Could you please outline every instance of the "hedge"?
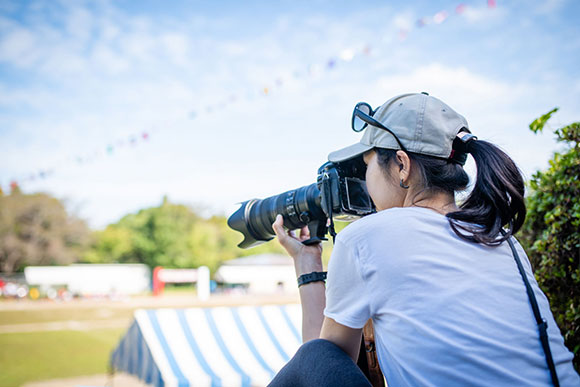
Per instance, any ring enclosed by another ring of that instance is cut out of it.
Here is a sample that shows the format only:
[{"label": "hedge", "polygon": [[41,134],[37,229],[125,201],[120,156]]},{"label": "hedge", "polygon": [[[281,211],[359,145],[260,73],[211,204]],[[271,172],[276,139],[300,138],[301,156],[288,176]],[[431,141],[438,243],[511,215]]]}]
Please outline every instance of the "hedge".
[{"label": "hedge", "polygon": [[[539,285],[548,297],[552,311],[565,340],[567,347],[575,354],[574,363],[576,369],[580,369],[580,145],[580,121],[554,130],[558,141],[564,144],[563,151],[554,153],[547,170],[535,173],[529,183],[529,192],[527,196],[527,216],[520,239],[526,248]],[[529,128],[536,133],[542,131],[550,118],[559,108],[555,108],[532,122]]]}]

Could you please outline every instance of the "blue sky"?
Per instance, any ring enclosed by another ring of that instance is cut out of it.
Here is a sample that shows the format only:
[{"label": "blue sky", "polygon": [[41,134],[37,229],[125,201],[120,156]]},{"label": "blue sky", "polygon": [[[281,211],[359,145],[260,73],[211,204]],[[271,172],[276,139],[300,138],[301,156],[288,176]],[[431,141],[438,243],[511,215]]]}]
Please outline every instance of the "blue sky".
[{"label": "blue sky", "polygon": [[[560,148],[550,132],[535,136],[526,127],[533,119],[556,106],[561,108],[551,123],[553,127],[580,120],[580,3],[573,0],[531,1],[497,1],[493,8],[485,1],[348,2],[344,1],[221,2],[199,1],[4,1],[0,2],[0,184],[5,192],[16,179],[24,192],[48,192],[66,201],[68,207],[97,229],[141,208],[156,205],[167,195],[172,201],[189,204],[208,214],[226,214],[236,209],[235,203],[253,197],[264,197],[314,182],[316,171],[329,152],[357,141],[360,137],[348,128],[354,103],[365,100],[376,107],[395,94],[425,90],[448,103],[467,118],[474,134],[498,144],[514,158],[528,179],[536,170],[545,168],[552,153]],[[459,4],[465,4],[462,14],[456,11]]]}]

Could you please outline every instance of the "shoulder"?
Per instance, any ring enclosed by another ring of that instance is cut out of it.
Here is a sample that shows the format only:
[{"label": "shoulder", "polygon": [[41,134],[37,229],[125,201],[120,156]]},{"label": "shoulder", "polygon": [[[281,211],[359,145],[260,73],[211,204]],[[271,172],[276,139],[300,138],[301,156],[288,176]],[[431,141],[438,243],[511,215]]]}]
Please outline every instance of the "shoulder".
[{"label": "shoulder", "polygon": [[447,218],[429,209],[414,207],[398,207],[381,211],[371,215],[366,216],[350,224],[338,234],[337,240],[346,244],[368,239],[369,237],[377,234],[377,231],[383,230],[397,230],[397,233],[413,230],[417,230],[426,225],[431,223],[435,223],[439,225],[447,225]]}]

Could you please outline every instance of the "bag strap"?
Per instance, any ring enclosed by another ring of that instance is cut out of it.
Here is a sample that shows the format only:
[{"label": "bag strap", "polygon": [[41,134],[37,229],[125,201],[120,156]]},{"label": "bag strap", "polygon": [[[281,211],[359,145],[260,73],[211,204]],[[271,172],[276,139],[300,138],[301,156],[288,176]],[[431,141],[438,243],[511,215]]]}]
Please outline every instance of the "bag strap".
[{"label": "bag strap", "polygon": [[374,328],[372,323],[372,319],[369,319],[363,328],[363,333],[361,343],[361,347],[357,364],[371,383],[373,387],[385,387],[385,380],[379,364],[376,350],[374,332]]},{"label": "bag strap", "polygon": [[363,335],[365,343],[365,348],[369,370],[371,384],[375,387],[384,387],[385,385],[384,376],[381,370],[379,365],[375,342],[374,329],[372,319],[369,319],[363,328]]},{"label": "bag strap", "polygon": [[507,240],[513,254],[520,274],[523,280],[534,315],[536,322],[538,326],[540,339],[544,352],[547,364],[550,371],[551,378],[554,386],[559,387],[559,382],[556,371],[555,366],[549,344],[547,329],[547,322],[541,315],[537,301],[529,282],[518,254],[510,236]]}]

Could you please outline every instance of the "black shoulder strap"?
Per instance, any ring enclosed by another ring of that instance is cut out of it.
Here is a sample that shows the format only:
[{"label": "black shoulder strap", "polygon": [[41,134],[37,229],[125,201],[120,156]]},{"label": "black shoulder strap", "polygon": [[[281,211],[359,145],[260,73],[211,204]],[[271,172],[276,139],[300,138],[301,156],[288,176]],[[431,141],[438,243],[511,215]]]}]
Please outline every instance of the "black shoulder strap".
[{"label": "black shoulder strap", "polygon": [[540,339],[545,355],[548,367],[550,371],[552,381],[555,387],[559,387],[559,382],[549,344],[547,330],[547,322],[541,315],[535,296],[531,287],[516,249],[510,237],[507,240],[513,254],[520,274],[523,280],[538,327],[539,331]]}]

